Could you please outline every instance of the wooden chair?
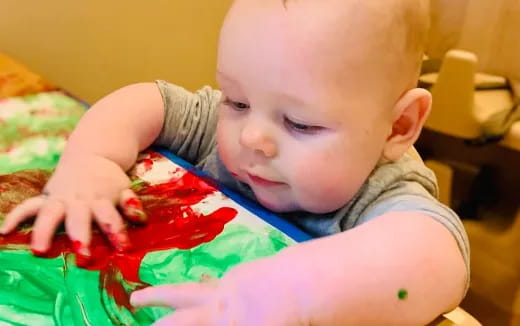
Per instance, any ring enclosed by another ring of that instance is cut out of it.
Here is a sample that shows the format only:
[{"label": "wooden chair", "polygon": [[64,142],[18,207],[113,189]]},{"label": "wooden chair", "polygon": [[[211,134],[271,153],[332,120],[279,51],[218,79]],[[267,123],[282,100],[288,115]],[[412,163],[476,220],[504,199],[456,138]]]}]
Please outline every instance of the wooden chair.
[{"label": "wooden chair", "polygon": [[[447,52],[442,62],[439,72],[426,73],[419,78],[423,85],[431,85],[431,90],[433,101],[432,110],[425,124],[426,128],[448,135],[464,139],[475,139],[481,136],[483,123],[491,116],[498,112],[511,109],[513,105],[512,93],[507,89],[507,82],[505,78],[477,72],[477,59],[476,55],[468,51],[454,49]],[[520,151],[520,121],[517,121],[499,144],[515,150]]]},{"label": "wooden chair", "polygon": [[443,315],[444,319],[436,326],[481,326],[483,325],[479,322],[471,315],[460,307],[458,307],[452,311],[448,313]]},{"label": "wooden chair", "polygon": [[[490,117],[499,112],[512,109],[514,103],[512,92],[507,88],[508,83],[505,77],[498,76],[477,72],[477,65],[478,61],[476,55],[468,51],[455,49],[447,52],[442,61],[426,58],[423,73],[420,78],[420,85],[430,89],[433,100],[431,112],[425,124],[425,128],[446,135],[466,140],[476,140],[482,135],[483,125]],[[453,172],[449,163],[432,160],[424,162],[437,174],[442,202],[449,205],[451,201],[451,190]],[[516,121],[498,144],[514,151],[520,151],[520,121]]]}]

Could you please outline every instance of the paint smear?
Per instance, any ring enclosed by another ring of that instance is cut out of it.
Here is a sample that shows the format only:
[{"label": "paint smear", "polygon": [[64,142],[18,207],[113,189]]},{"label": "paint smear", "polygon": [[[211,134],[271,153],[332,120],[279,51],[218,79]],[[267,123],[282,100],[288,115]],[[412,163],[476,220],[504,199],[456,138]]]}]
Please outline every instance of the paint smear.
[{"label": "paint smear", "polygon": [[[191,173],[186,173],[181,178],[173,180],[167,183],[151,186],[141,185],[142,189],[136,193],[141,198],[145,211],[149,217],[147,224],[142,226],[128,225],[128,235],[132,248],[126,252],[120,252],[111,246],[105,237],[98,231],[94,231],[90,249],[92,256],[89,261],[82,257],[77,257],[76,263],[85,269],[101,271],[102,282],[106,287],[107,292],[113,296],[117,303],[131,309],[126,292],[122,291],[120,281],[112,276],[114,271],[120,271],[123,279],[127,281],[145,285],[139,278],[139,269],[142,259],[148,252],[175,248],[180,249],[191,249],[203,243],[213,240],[224,228],[225,224],[233,219],[237,213],[235,209],[227,207],[220,208],[208,215],[203,215],[189,208],[217,190],[206,184]],[[55,258],[63,254],[71,254],[78,245],[71,242],[66,234],[61,234],[56,237],[50,250],[40,256],[48,258]],[[0,237],[0,249],[19,249],[21,244],[27,246],[30,242],[31,232],[19,231],[4,237]],[[14,185],[18,182],[22,182],[24,188],[29,183],[34,187],[42,187],[46,182],[23,182],[16,176],[11,176],[10,184]],[[40,173],[39,178],[46,176]]]},{"label": "paint smear", "polygon": [[[229,269],[240,263],[272,255],[293,243],[284,234],[268,225],[263,229],[253,229],[238,223],[229,223],[237,213],[233,208],[224,207],[205,215],[193,210],[190,206],[198,203],[216,191],[215,187],[190,173],[175,173],[176,177],[164,183],[151,185],[142,180],[133,180],[133,190],[141,200],[149,219],[146,225],[129,225],[127,234],[132,248],[124,253],[112,248],[109,241],[98,231],[94,231],[91,248],[92,256],[90,260],[78,260],[72,249],[72,244],[63,231],[55,237],[51,250],[42,258],[31,255],[28,244],[30,239],[31,225],[25,224],[17,232],[0,239],[0,324],[63,325],[149,325],[172,310],[166,308],[149,307],[134,311],[129,303],[129,292],[145,286],[169,283],[198,282],[203,274],[219,278]],[[50,174],[44,171],[26,171],[0,177],[0,219],[20,201],[40,193]],[[79,262],[84,268],[75,266]]]},{"label": "paint smear", "polygon": [[401,300],[405,300],[408,296],[408,291],[405,289],[400,289],[398,292],[398,299]]}]

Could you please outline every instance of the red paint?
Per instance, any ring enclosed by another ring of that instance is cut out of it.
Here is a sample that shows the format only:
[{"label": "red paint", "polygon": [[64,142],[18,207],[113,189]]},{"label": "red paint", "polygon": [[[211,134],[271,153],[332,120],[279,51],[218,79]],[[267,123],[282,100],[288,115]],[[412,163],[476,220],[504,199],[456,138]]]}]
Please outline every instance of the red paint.
[{"label": "red paint", "polygon": [[152,151],[148,152],[148,154],[150,159],[156,159],[154,160],[160,159],[164,159],[164,156],[163,155],[159,153],[154,151]]},{"label": "red paint", "polygon": [[33,254],[33,255],[38,256],[45,256],[45,252],[43,251],[42,251],[35,249],[31,248],[31,250]]},{"label": "red paint", "polygon": [[146,172],[147,171],[148,171],[152,169],[154,162],[152,159],[144,159],[142,162],[144,166]]},{"label": "red paint", "polygon": [[77,266],[83,267],[87,267],[90,265],[91,261],[91,254],[89,248],[84,244],[77,240],[74,240],[71,242],[72,252],[76,254],[76,262]]},{"label": "red paint", "polygon": [[[115,274],[120,273],[125,281],[144,285],[138,275],[141,262],[147,252],[176,248],[181,249],[191,249],[203,243],[209,242],[221,233],[226,223],[233,219],[237,213],[235,209],[227,207],[223,207],[208,215],[203,215],[192,210],[190,206],[199,202],[217,190],[192,173],[188,172],[179,178],[175,178],[166,183],[151,186],[147,185],[137,192],[142,202],[145,211],[149,218],[145,225],[129,225],[127,230],[128,234],[128,240],[133,246],[124,252],[113,247],[100,231],[94,231],[90,247],[91,256],[76,255],[77,264],[89,270],[101,270],[100,281],[117,303],[122,306],[129,307],[128,296]],[[39,256],[53,258],[63,254],[67,255],[76,251],[80,252],[86,248],[77,241],[72,241],[64,234],[59,234],[56,238],[48,252],[44,253],[36,252]],[[16,232],[4,237],[0,236],[0,249],[9,249],[10,244],[30,244],[30,233]]]},{"label": "red paint", "polygon": [[137,198],[129,198],[123,203],[128,207],[138,209],[142,209],[142,206],[140,202]]},{"label": "red paint", "polygon": [[117,251],[122,252],[129,251],[131,248],[131,244],[128,235],[125,230],[117,233],[111,233],[109,232],[105,233],[108,238]]},{"label": "red paint", "polygon": [[114,299],[118,304],[127,308],[128,310],[133,311],[133,307],[131,306],[129,298],[120,279],[117,277],[118,271],[114,269],[111,264],[108,268],[101,270],[100,279],[104,281],[102,287],[106,289],[108,295]]},{"label": "red paint", "polygon": [[156,152],[147,152],[145,157],[140,159],[137,163],[137,164],[141,164],[144,168],[145,173],[146,172],[152,169],[155,161],[164,159],[164,156]]},{"label": "red paint", "polygon": [[[115,300],[120,306],[124,306],[126,308],[130,311],[134,311],[134,307],[130,303],[130,298],[122,282],[129,283],[123,279],[121,273],[112,265],[110,265],[106,268],[100,271],[100,282],[103,281],[101,285],[106,290],[107,294]],[[130,284],[134,290],[136,290],[147,287],[149,285],[141,283],[139,284]]]},{"label": "red paint", "polygon": [[122,208],[124,214],[126,218],[133,222],[140,223],[146,222],[147,217],[145,213],[142,205],[139,199],[135,198],[129,198],[123,203]]},{"label": "red paint", "polygon": [[0,152],[5,153],[10,153],[13,149],[14,151],[14,145],[13,147],[12,145],[2,150],[0,150]]},{"label": "red paint", "polygon": [[71,244],[72,245],[72,249],[74,253],[85,255],[89,255],[90,253],[88,247],[85,246],[81,241],[75,240],[73,240]]}]

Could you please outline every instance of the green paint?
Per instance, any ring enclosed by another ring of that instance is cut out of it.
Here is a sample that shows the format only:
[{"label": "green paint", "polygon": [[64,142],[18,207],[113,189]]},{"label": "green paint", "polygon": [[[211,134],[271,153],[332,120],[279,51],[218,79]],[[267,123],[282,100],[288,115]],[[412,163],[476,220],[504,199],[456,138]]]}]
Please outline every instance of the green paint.
[{"label": "green paint", "polygon": [[136,192],[143,188],[146,184],[147,183],[143,180],[137,177],[130,177],[135,179],[131,180],[131,184],[130,188],[134,191]]},{"label": "green paint", "polygon": [[26,169],[51,169],[55,167],[64,148],[67,137],[76,125],[85,111],[85,105],[59,92],[51,92],[7,99],[0,102],[0,175]]},{"label": "green paint", "polygon": [[17,150],[10,153],[0,153],[0,174],[5,174],[23,170],[31,170],[36,169],[51,170],[55,168],[64,149],[66,140],[61,137],[36,137],[34,138],[25,140],[17,146]]},{"label": "green paint", "polygon": [[405,289],[399,289],[398,293],[397,297],[398,295],[399,300],[405,300],[408,296],[408,291]]},{"label": "green paint", "polygon": [[[93,325],[97,326],[112,325],[149,325],[159,318],[171,312],[171,309],[154,307],[141,309],[132,314],[125,308],[119,307],[99,283],[99,272],[85,270],[75,266],[72,255],[51,259],[36,258],[26,250],[0,250],[0,325]],[[223,232],[214,240],[189,250],[170,250],[151,252],[144,258],[140,271],[140,276],[143,281],[153,285],[168,283],[198,282],[203,274],[220,277],[231,268],[240,263],[272,255],[295,242],[270,226],[260,229],[252,229],[244,225],[231,222],[227,224]],[[133,291],[136,285],[127,283],[117,275],[127,292]]]}]

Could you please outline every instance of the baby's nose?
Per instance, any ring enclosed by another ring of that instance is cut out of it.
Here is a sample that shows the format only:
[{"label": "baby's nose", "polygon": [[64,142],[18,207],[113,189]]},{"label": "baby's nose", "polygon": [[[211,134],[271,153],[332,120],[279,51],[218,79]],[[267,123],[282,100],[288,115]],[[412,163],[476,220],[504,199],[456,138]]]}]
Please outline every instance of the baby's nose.
[{"label": "baby's nose", "polygon": [[266,129],[261,127],[261,126],[249,123],[245,125],[241,132],[239,143],[242,146],[258,153],[268,158],[272,158],[276,156],[278,152],[277,146],[273,138]]}]

